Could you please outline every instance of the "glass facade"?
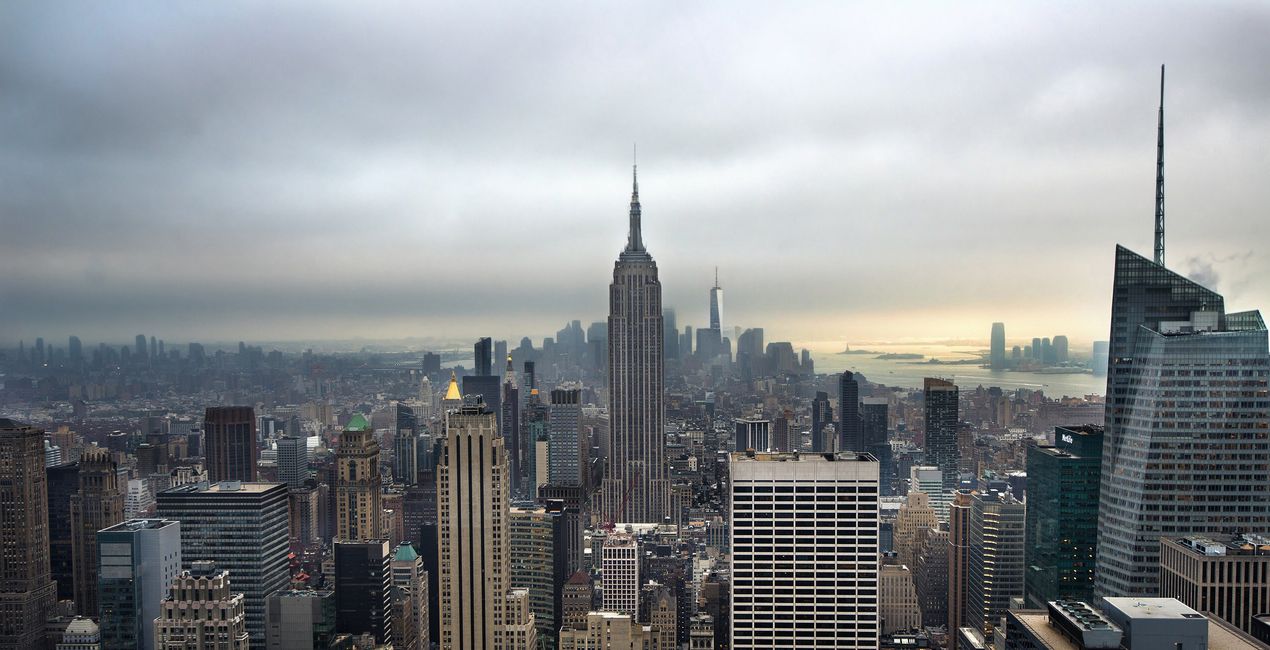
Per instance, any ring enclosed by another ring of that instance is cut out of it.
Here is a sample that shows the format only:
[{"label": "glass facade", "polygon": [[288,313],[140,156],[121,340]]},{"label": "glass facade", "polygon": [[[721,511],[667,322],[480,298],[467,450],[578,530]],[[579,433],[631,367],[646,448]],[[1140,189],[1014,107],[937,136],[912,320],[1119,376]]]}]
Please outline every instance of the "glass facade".
[{"label": "glass facade", "polygon": [[1101,426],[1055,428],[1055,446],[1028,446],[1026,468],[1029,481],[1026,515],[1026,561],[1025,598],[1028,607],[1042,609],[1048,601],[1063,599],[1092,602],[1095,570],[1100,470],[1103,435]]},{"label": "glass facade", "polygon": [[1270,490],[1265,490],[1265,478],[1270,468],[1270,393],[1270,355],[1264,323],[1256,311],[1226,315],[1223,297],[1119,246],[1116,255],[1104,444],[1101,475],[1096,592],[1103,596],[1152,596],[1159,591],[1159,537],[1206,533],[1232,533],[1270,528]]}]

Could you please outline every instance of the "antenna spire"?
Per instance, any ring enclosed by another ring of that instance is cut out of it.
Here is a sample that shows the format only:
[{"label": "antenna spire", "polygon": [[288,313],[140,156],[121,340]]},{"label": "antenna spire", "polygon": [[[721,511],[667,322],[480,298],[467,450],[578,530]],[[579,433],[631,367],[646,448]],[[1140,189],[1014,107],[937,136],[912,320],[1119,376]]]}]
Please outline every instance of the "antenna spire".
[{"label": "antenna spire", "polygon": [[1165,211],[1164,188],[1164,91],[1165,69],[1163,63],[1161,67],[1160,90],[1160,101],[1158,117],[1157,156],[1157,165],[1155,201],[1154,262],[1162,267],[1165,263]]},{"label": "antenna spire", "polygon": [[[637,162],[633,162],[633,186],[630,207],[628,241],[626,252],[644,252],[641,228],[641,207],[639,202],[637,168]],[[633,150],[633,154],[637,154],[637,150]]]}]

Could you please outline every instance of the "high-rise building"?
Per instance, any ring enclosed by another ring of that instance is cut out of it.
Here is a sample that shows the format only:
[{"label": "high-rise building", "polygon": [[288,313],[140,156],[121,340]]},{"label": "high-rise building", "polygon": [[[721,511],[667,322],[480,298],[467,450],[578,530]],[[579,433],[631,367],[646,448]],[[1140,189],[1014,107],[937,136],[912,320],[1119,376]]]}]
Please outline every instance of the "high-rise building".
[{"label": "high-rise building", "polygon": [[205,412],[203,429],[205,465],[210,482],[231,481],[254,482],[257,478],[258,445],[257,440],[257,421],[252,406],[231,406],[227,407],[208,407]]},{"label": "high-rise building", "polygon": [[[170,650],[174,648],[220,650],[247,650],[250,645],[244,595],[231,586],[231,572],[217,569],[215,562],[198,561],[176,578],[171,585],[167,598],[162,601],[159,616],[154,622],[156,648]],[[264,646],[263,637],[259,645]]]},{"label": "high-rise building", "polygon": [[134,352],[139,360],[138,362],[141,366],[147,364],[149,360],[149,354],[147,350],[147,340],[146,336],[142,334],[138,334],[135,338],[135,348]]},{"label": "high-rise building", "polygon": [[549,481],[552,485],[565,486],[579,486],[584,484],[586,468],[584,451],[589,445],[582,434],[581,419],[581,391],[577,389],[553,389],[550,393],[550,405],[548,426],[549,448],[548,454],[549,474]]},{"label": "high-rise building", "polygon": [[1006,368],[1005,333],[1005,327],[1004,323],[998,322],[992,323],[991,334],[989,364],[992,369],[997,370]]},{"label": "high-rise building", "polygon": [[893,482],[895,478],[895,472],[892,448],[889,441],[888,402],[886,398],[878,398],[868,397],[861,400],[861,407],[862,434],[865,450],[878,460],[880,469],[880,495],[889,496],[894,494]]},{"label": "high-rise building", "polygon": [[327,650],[336,634],[335,593],[329,590],[298,589],[277,591],[269,595],[267,602],[267,650]]},{"label": "high-rise building", "polygon": [[1024,505],[1007,492],[974,493],[971,498],[966,590],[964,597],[963,625],[990,633],[1010,606],[1012,598],[1023,598],[1024,585],[1025,539],[1025,518]]},{"label": "high-rise building", "polygon": [[350,541],[378,539],[382,533],[382,481],[379,469],[379,447],[370,424],[361,414],[354,414],[343,431],[336,454],[337,474],[336,487],[336,539]]},{"label": "high-rise building", "polygon": [[51,578],[49,554],[49,532],[46,472],[44,461],[44,430],[7,419],[0,419],[0,502],[4,519],[0,529],[0,624],[0,650],[25,650],[42,646],[45,640],[45,622],[52,610],[56,593],[56,584]]},{"label": "high-rise building", "polygon": [[949,555],[949,531],[940,529],[927,531],[920,549],[916,553],[915,563],[912,568],[914,585],[917,595],[922,627],[935,627],[946,625],[948,621]]},{"label": "high-rise building", "polygon": [[443,650],[507,649],[509,576],[508,535],[509,500],[508,465],[496,418],[477,397],[446,416],[446,442],[442,460],[437,469],[440,609],[440,643]]},{"label": "high-rise building", "polygon": [[50,542],[50,557],[51,573],[58,586],[56,600],[74,600],[74,563],[72,525],[70,506],[73,495],[77,494],[79,489],[79,463],[78,460],[46,468],[48,503],[48,522]]},{"label": "high-rise building", "polygon": [[812,403],[811,452],[820,453],[826,451],[826,441],[824,437],[824,428],[833,423],[833,414],[830,400],[827,392],[818,391]]},{"label": "high-rise building", "polygon": [[306,439],[302,437],[283,436],[276,439],[277,455],[278,477],[280,481],[295,489],[302,488],[306,480],[310,479],[308,452]]},{"label": "high-rise building", "polygon": [[394,606],[392,624],[393,647],[405,650],[427,650],[431,647],[430,638],[428,575],[423,565],[423,560],[410,543],[403,543],[395,550],[391,565]]},{"label": "high-rise building", "polygon": [[1054,358],[1056,364],[1065,364],[1069,359],[1069,346],[1068,337],[1064,335],[1058,335],[1052,338],[1052,347]]},{"label": "high-rise building", "polygon": [[882,621],[882,634],[918,629],[921,625],[921,613],[912,573],[908,566],[901,564],[882,564],[879,573],[879,616]]},{"label": "high-rise building", "polygon": [[1270,529],[1270,492],[1264,489],[1263,459],[1270,458],[1270,436],[1265,432],[1270,415],[1270,361],[1265,324],[1257,311],[1225,313],[1223,297],[1120,246],[1116,249],[1104,439],[1100,488],[1096,590],[1100,596],[1154,596],[1159,590],[1159,536],[1230,534]]},{"label": "high-rise building", "polygon": [[608,521],[659,523],[670,514],[670,490],[665,461],[663,331],[661,290],[656,263],[643,245],[638,184],[635,179],[630,206],[628,243],[615,264],[609,296],[608,343],[608,384],[610,427],[609,461],[606,465],[603,498],[603,518]]},{"label": "high-rise building", "polygon": [[419,439],[414,432],[398,432],[393,440],[393,479],[395,484],[406,486],[415,484],[418,478]]},{"label": "high-rise building", "polygon": [[633,535],[620,532],[614,532],[605,538],[602,546],[601,568],[602,610],[626,614],[638,619],[638,602],[640,587],[639,573],[640,559],[638,542]]},{"label": "high-rise building", "polygon": [[556,601],[560,596],[558,591],[563,581],[557,581],[557,550],[554,545],[554,517],[544,508],[511,508],[509,516],[510,545],[509,580],[511,589],[523,589],[528,592],[531,610],[534,614],[540,638],[554,639],[557,631],[556,620]]},{"label": "high-rise building", "polygon": [[357,635],[366,634],[372,635],[378,643],[388,643],[392,622],[392,578],[391,574],[392,548],[387,540],[335,541],[334,548],[336,610],[336,628],[338,632]]},{"label": "high-rise building", "polygon": [[181,545],[183,568],[193,569],[195,561],[209,560],[232,577],[235,592],[243,593],[247,628],[254,645],[265,646],[265,600],[270,593],[286,587],[289,579],[288,546],[289,525],[287,486],[281,483],[246,483],[228,481],[215,484],[189,484],[166,490],[158,494],[158,514],[162,518],[181,522]]},{"label": "high-rise building", "polygon": [[721,323],[722,317],[723,289],[719,286],[718,277],[718,271],[716,266],[714,284],[709,293],[710,297],[710,328],[715,330],[722,331]]},{"label": "high-rise building", "polygon": [[604,611],[586,613],[584,627],[561,629],[558,650],[641,650],[653,648],[650,627],[639,624],[632,615]]},{"label": "high-rise building", "polygon": [[1025,599],[1027,607],[1041,609],[1047,602],[1058,600],[1094,601],[1094,585],[1098,514],[1099,476],[1103,443],[1102,427],[1087,425],[1078,427],[1058,427],[1055,431],[1055,444],[1051,446],[1031,444],[1027,449],[1026,469],[1030,487],[1027,496],[1026,525],[1026,558]]},{"label": "high-rise building", "polygon": [[961,628],[963,619],[971,538],[970,527],[972,494],[967,491],[956,491],[949,506],[948,563],[948,583],[947,600],[948,630],[957,630]]},{"label": "high-rise building", "polygon": [[680,359],[679,346],[679,335],[676,322],[676,314],[674,308],[665,308],[663,312],[663,353],[665,359]]},{"label": "high-rise building", "polygon": [[865,445],[862,434],[862,423],[860,410],[859,383],[851,371],[844,371],[839,378],[839,424],[838,428],[839,442],[838,451],[866,452]]},{"label": "high-rise building", "polygon": [[561,627],[582,630],[586,629],[587,621],[587,614],[593,609],[594,587],[590,577],[585,571],[577,571],[569,577],[562,589],[561,602]]},{"label": "high-rise building", "polygon": [[1237,536],[1192,536],[1181,538],[1162,538],[1160,550],[1160,596],[1174,598],[1191,607],[1217,616],[1248,633],[1253,633],[1253,618],[1270,610],[1270,536],[1254,534]]},{"label": "high-rise building", "polygon": [[938,528],[938,518],[931,507],[928,494],[915,487],[907,495],[906,500],[897,513],[894,526],[894,547],[900,564],[913,566],[920,548],[928,531]]},{"label": "high-rise building", "polygon": [[958,486],[960,456],[957,440],[959,418],[958,407],[958,387],[949,381],[935,378],[925,378],[924,383],[925,411],[925,445],[927,462],[940,468],[943,478],[943,487],[945,492],[950,492]]},{"label": "high-rise building", "polygon": [[181,572],[182,560],[180,522],[160,519],[134,519],[109,527],[97,533],[100,573],[97,577],[99,592],[100,628],[103,650],[155,650],[155,630],[153,622],[160,615],[160,604],[172,583]]},{"label": "high-rise building", "polygon": [[765,419],[753,418],[740,418],[735,421],[735,431],[734,450],[740,452],[750,450],[766,452],[771,450],[771,422]]},{"label": "high-rise building", "polygon": [[521,435],[521,394],[511,355],[506,355],[506,364],[502,386],[501,403],[500,429],[503,435],[509,458],[510,484],[513,495],[521,495],[523,488],[521,481],[525,451]]},{"label": "high-rise building", "polygon": [[68,623],[59,643],[55,646],[55,650],[102,650],[101,641],[102,637],[99,626],[91,619],[83,617],[77,617]]},{"label": "high-rise building", "polygon": [[492,341],[491,337],[481,337],[474,345],[474,364],[475,374],[479,376],[492,376],[492,362],[493,358]]},{"label": "high-rise building", "polygon": [[732,595],[731,646],[737,650],[780,647],[877,648],[879,643],[878,596],[878,464],[871,456],[848,454],[832,455],[758,454],[732,453],[730,506],[733,591]]}]

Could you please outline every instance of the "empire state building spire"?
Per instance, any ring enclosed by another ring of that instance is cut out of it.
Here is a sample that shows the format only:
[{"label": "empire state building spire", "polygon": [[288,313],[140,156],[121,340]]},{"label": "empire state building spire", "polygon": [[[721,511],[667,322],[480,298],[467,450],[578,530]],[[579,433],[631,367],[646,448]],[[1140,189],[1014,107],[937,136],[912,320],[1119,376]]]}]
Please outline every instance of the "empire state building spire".
[{"label": "empire state building spire", "polygon": [[639,194],[637,172],[637,165],[633,165],[633,186],[629,217],[630,222],[628,240],[625,252],[632,253],[640,253],[645,252],[642,240],[641,225],[641,208],[639,200]]}]

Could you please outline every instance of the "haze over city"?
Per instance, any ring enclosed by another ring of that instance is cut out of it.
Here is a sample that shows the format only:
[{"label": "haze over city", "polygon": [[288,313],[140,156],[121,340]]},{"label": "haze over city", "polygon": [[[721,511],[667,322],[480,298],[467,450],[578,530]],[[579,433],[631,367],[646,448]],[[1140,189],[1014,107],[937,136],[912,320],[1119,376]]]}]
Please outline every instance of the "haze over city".
[{"label": "haze over city", "polygon": [[1114,242],[1150,253],[1158,65],[1167,61],[1169,266],[1224,293],[1232,307],[1270,304],[1269,260],[1252,247],[1265,239],[1266,147],[1270,126],[1270,7],[1260,3],[1094,5],[848,6],[505,4],[484,7],[319,4],[303,10],[247,3],[100,6],[10,2],[0,9],[0,179],[0,301],[23,314],[0,328],[3,343],[39,337],[126,341],[140,329],[176,340],[262,340],[549,335],[569,319],[599,320],[606,310],[606,275],[625,232],[632,142],[638,142],[647,242],[660,263],[666,303],[683,324],[702,322],[715,266],[728,293],[729,325],[764,325],[771,336],[826,350],[847,342],[986,338],[991,321],[1007,321],[1011,340],[1066,332],[1076,348],[1106,337]]}]

